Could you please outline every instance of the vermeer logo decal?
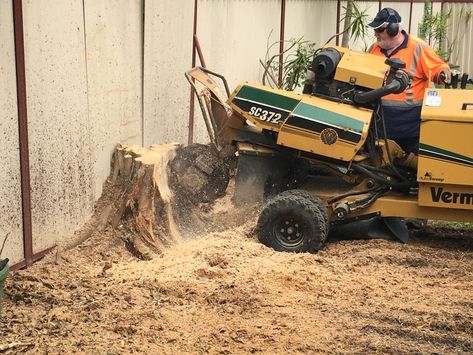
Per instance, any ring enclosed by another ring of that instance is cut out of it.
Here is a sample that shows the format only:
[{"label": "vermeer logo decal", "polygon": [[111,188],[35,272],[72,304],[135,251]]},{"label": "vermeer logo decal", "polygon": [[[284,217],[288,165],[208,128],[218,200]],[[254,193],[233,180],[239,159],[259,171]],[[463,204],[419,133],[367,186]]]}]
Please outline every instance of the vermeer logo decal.
[{"label": "vermeer logo decal", "polygon": [[431,172],[426,172],[424,175],[419,177],[419,180],[426,181],[433,181],[442,182],[446,179],[442,178],[439,178],[433,177]]},{"label": "vermeer logo decal", "polygon": [[436,203],[442,202],[445,203],[449,203],[467,205],[473,205],[473,193],[463,193],[444,191],[444,188],[440,187],[441,188],[430,187],[431,193],[432,201]]}]

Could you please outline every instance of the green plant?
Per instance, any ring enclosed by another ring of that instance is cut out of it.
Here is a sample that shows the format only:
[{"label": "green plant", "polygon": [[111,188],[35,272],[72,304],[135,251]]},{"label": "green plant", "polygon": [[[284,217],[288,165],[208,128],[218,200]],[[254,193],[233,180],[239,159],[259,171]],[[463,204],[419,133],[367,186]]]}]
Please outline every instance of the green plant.
[{"label": "green plant", "polygon": [[284,64],[284,68],[283,85],[284,89],[292,91],[303,83],[307,69],[311,63],[311,61],[315,51],[315,43],[309,41],[305,41],[301,38],[297,39],[292,39],[288,42],[296,44],[294,45],[295,51],[287,55]]},{"label": "green plant", "polygon": [[3,251],[4,247],[10,233],[6,233],[8,234],[4,237],[3,243],[0,249],[0,312],[1,312],[3,300],[3,288],[5,279],[7,278],[9,273],[9,269],[8,264],[9,260],[8,258],[2,259],[1,260],[1,255]]},{"label": "green plant", "polygon": [[341,45],[344,47],[349,47],[349,40],[353,40],[356,41],[360,39],[364,42],[369,30],[367,25],[369,21],[370,17],[367,13],[367,9],[361,9],[354,0],[349,0],[344,8],[345,12],[344,17],[340,20],[344,22],[344,29],[341,34],[342,34],[342,41]]},{"label": "green plant", "polygon": [[418,29],[418,33],[419,37],[425,40],[429,38],[430,29],[432,26],[432,4],[430,0],[426,0],[424,3],[424,13],[421,21],[419,24]]},{"label": "green plant", "polygon": [[451,20],[453,16],[452,9],[444,10],[434,13],[432,10],[432,4],[430,0],[426,0],[424,4],[424,14],[420,23],[418,32],[419,36],[426,41],[431,43],[433,47],[436,51],[445,61],[450,62],[453,56],[458,53],[459,48],[458,41],[461,36],[462,31],[465,31],[469,22],[473,16],[473,11],[465,9],[465,7],[461,8],[456,20],[456,29],[449,34]]},{"label": "green plant", "polygon": [[11,233],[7,233],[4,238],[2,245],[0,249],[0,260],[2,260],[1,257],[3,251],[7,240],[10,234]]},{"label": "green plant", "polygon": [[423,39],[430,42],[432,46],[444,60],[448,60],[450,56],[450,52],[446,49],[449,48],[448,41],[448,23],[452,13],[451,10],[447,11],[440,11],[436,13],[432,13],[432,4],[430,0],[426,0],[424,4],[424,13],[419,28],[419,36]]},{"label": "green plant", "polygon": [[305,74],[312,60],[315,50],[315,43],[304,39],[302,37],[295,39],[291,39],[284,42],[288,46],[281,55],[285,56],[282,65],[282,76],[281,81],[277,80],[280,68],[279,60],[281,53],[269,55],[275,45],[279,45],[280,41],[275,42],[267,47],[265,62],[261,61],[264,71],[262,78],[263,84],[291,91],[295,90],[298,86],[302,85],[305,78]]},{"label": "green plant", "polygon": [[[264,69],[262,80],[263,84],[278,88],[282,88],[286,90],[292,91],[303,84],[306,72],[311,62],[316,51],[314,42],[306,40],[302,37],[285,41],[286,48],[282,53],[272,54],[276,45],[280,45],[280,40],[269,44],[271,33],[268,37],[265,61],[259,60]],[[350,10],[348,6],[344,8],[346,13],[342,21],[348,21],[347,27],[341,32],[331,37],[325,44],[327,44],[336,37],[345,34],[351,39],[356,41],[365,38],[367,34],[367,23],[369,19],[366,9],[361,10],[355,2],[351,1]],[[279,76],[280,66],[279,59],[281,55],[285,58],[282,64],[282,77],[279,81]]]}]

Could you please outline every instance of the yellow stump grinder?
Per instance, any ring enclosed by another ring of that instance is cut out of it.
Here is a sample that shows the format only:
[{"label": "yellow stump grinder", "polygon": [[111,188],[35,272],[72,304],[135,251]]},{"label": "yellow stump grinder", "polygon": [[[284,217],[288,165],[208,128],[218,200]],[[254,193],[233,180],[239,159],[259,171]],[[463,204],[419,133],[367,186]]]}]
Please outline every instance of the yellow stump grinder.
[{"label": "yellow stump grinder", "polygon": [[[267,199],[258,220],[256,232],[260,242],[279,251],[314,252],[322,248],[330,229],[349,227],[353,231],[361,226],[368,237],[393,237],[405,242],[409,232],[402,218],[473,221],[473,90],[460,90],[427,88],[422,109],[419,154],[406,154],[394,140],[382,138],[384,123],[380,108],[380,98],[391,93],[401,93],[411,84],[402,61],[388,59],[335,46],[326,46],[317,53],[307,75],[309,79],[302,94],[271,88],[253,82],[242,82],[231,94],[223,76],[198,66],[185,74],[195,91],[215,153],[224,163],[236,159],[235,190],[233,200],[236,205]],[[220,164],[210,158],[187,162],[189,168],[200,172],[187,186],[191,193],[200,180],[196,177],[208,171],[209,183],[218,182],[211,196],[217,196],[223,192],[228,182],[228,163]],[[215,170],[222,172],[223,178],[211,177]]]}]

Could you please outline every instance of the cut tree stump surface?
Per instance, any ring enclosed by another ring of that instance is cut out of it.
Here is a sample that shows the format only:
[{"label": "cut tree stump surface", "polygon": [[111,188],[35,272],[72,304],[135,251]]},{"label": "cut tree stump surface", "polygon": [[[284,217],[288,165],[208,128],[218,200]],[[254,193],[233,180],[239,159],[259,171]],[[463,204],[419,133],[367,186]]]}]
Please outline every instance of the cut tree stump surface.
[{"label": "cut tree stump surface", "polygon": [[[176,227],[172,209],[173,195],[168,182],[168,164],[175,156],[180,144],[160,144],[146,148],[136,145],[117,145],[112,161],[111,189],[117,198],[114,211],[111,217],[111,223],[114,228],[125,227],[136,233],[131,233],[126,241],[136,254],[142,258],[148,259],[162,252],[163,248],[181,237]],[[131,235],[138,235],[138,237],[131,237]]]}]

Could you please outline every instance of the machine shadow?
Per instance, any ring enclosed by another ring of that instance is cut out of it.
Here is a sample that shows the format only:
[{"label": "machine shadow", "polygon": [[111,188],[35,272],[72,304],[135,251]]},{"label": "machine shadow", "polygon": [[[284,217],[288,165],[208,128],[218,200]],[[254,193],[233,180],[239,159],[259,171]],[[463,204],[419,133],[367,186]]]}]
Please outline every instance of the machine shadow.
[{"label": "machine shadow", "polygon": [[468,252],[473,252],[473,230],[463,229],[458,229],[434,227],[428,226],[419,230],[411,231],[410,243],[415,244],[419,244],[433,248],[437,248],[446,250]]},{"label": "machine shadow", "polygon": [[[432,227],[428,225],[419,229],[413,229],[409,230],[409,238],[406,244],[420,245],[435,249],[439,249],[463,252],[473,252],[473,230],[465,229],[458,229],[439,227]],[[327,243],[333,243],[339,241],[361,240],[382,239],[400,243],[401,241],[391,234],[378,231],[373,233],[358,227],[348,224],[340,228],[332,228],[327,239]]]}]

